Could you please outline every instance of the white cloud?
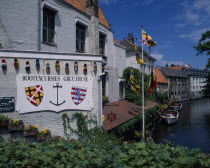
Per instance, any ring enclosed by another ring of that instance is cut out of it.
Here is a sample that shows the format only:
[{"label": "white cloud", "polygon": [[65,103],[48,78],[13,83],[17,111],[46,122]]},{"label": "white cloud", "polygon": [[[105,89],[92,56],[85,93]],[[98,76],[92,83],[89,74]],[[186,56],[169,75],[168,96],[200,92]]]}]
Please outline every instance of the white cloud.
[{"label": "white cloud", "polygon": [[206,23],[207,22],[209,22],[210,12],[210,1],[208,0],[194,0],[190,1],[188,0],[184,0],[182,4],[183,10],[183,14],[178,16],[180,17],[179,18],[183,19],[188,23],[195,26],[199,26]]},{"label": "white cloud", "polygon": [[163,54],[157,54],[153,53],[150,55],[158,61],[162,60],[163,56],[164,58]]},{"label": "white cloud", "polygon": [[152,53],[151,56],[156,59],[155,65],[158,66],[159,65],[160,66],[164,66],[164,68],[167,63],[170,67],[171,64],[178,65],[184,65],[184,62],[180,61],[168,61],[164,59],[164,55],[162,54],[156,53]]},{"label": "white cloud", "polygon": [[186,38],[190,40],[198,41],[201,37],[202,34],[206,32],[206,31],[210,29],[210,28],[205,28],[203,29],[199,29],[195,31],[193,31],[190,33],[186,34],[182,34],[177,37],[183,38]]}]

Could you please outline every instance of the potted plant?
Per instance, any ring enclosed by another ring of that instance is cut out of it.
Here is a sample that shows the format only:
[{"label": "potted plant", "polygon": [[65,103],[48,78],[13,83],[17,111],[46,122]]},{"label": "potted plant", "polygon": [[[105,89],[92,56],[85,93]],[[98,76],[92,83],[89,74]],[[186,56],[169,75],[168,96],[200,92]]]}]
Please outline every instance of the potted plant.
[{"label": "potted plant", "polygon": [[51,138],[51,134],[50,130],[46,129],[44,129],[39,132],[38,133],[37,140],[39,141],[43,141],[47,139]]},{"label": "potted plant", "polygon": [[8,126],[9,122],[11,119],[6,115],[0,115],[0,127],[4,127]]},{"label": "potted plant", "polygon": [[9,121],[8,130],[11,131],[22,131],[24,126],[23,121],[18,119],[14,119]]},{"label": "potted plant", "polygon": [[24,128],[24,136],[36,136],[38,133],[38,126],[36,125],[26,125]]},{"label": "potted plant", "polygon": [[103,96],[102,98],[103,106],[109,102],[108,96]]}]

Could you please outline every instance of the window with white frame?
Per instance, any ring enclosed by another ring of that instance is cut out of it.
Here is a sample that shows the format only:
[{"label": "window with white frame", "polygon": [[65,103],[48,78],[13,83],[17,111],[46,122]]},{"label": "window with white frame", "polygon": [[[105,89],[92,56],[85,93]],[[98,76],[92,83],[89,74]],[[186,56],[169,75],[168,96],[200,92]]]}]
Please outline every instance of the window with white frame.
[{"label": "window with white frame", "polygon": [[55,13],[56,15],[55,11],[52,10],[46,7],[44,7],[43,10],[43,42],[46,43],[51,44],[55,44]]}]

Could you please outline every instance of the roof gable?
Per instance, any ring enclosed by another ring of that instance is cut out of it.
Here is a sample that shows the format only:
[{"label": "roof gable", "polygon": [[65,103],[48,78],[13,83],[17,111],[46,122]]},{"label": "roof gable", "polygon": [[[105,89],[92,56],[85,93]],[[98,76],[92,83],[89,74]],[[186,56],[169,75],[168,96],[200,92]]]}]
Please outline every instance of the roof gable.
[{"label": "roof gable", "polygon": [[161,67],[160,69],[163,74],[168,77],[171,77],[169,76],[174,77],[182,77],[187,78],[188,77],[184,71],[170,68],[168,67]]},{"label": "roof gable", "polygon": [[168,83],[166,79],[162,73],[158,68],[154,68],[154,73],[157,79],[158,84],[159,83],[163,83],[167,84]]},{"label": "roof gable", "polygon": [[172,67],[168,67],[174,69],[181,70],[186,67],[184,66],[176,66]]},{"label": "roof gable", "polygon": [[[126,47],[126,52],[134,52],[135,50],[135,44],[126,39],[122,39],[124,40],[120,41],[120,44],[125,47]],[[144,56],[145,54],[148,58],[149,57],[148,53],[144,50]],[[150,55],[150,59],[156,61],[156,59],[151,56]],[[140,48],[139,46],[138,48],[141,53],[142,49],[141,46]]]}]

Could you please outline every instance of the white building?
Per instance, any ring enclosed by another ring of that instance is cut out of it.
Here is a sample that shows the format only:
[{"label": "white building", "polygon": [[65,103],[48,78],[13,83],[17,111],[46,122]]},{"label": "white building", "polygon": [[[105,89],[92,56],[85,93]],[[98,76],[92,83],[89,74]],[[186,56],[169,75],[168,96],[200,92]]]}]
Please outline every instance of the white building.
[{"label": "white building", "polygon": [[[115,56],[122,57],[123,47],[113,42],[113,33],[109,24],[97,0],[31,0],[20,1],[16,0],[9,0],[5,1],[0,1],[0,58],[2,65],[0,72],[0,96],[2,101],[9,99],[15,100],[15,110],[9,110],[1,109],[1,114],[6,114],[13,118],[21,119],[26,124],[37,125],[41,129],[46,128],[51,130],[54,135],[64,136],[63,127],[62,114],[67,113],[70,117],[72,113],[82,112],[90,117],[96,116],[100,126],[102,123],[101,119],[102,111],[102,85],[101,78],[105,78],[105,94],[109,96],[112,101],[119,100],[119,81],[118,77],[119,73],[116,67]],[[107,57],[106,73],[102,73],[102,54]],[[80,88],[80,97],[75,98],[73,90]],[[36,96],[34,93],[38,87],[40,96]],[[19,67],[13,66],[16,59],[19,63]],[[60,67],[57,71],[56,66],[57,60]],[[69,67],[69,73],[65,70]],[[39,63],[39,68],[37,65],[37,59]],[[75,68],[78,63],[78,70]],[[121,52],[116,55],[115,52]]]},{"label": "white building", "polygon": [[206,84],[206,80],[208,75],[208,71],[203,70],[205,69],[201,69],[189,68],[186,67],[183,69],[186,73],[188,77],[189,75],[190,81],[190,99],[193,99],[200,98],[204,95],[200,92],[202,91],[205,84]]},{"label": "white building", "polygon": [[[126,47],[126,67],[132,67],[140,70],[142,72],[141,65],[136,62],[135,46],[134,38],[132,33],[128,33],[128,35],[127,39],[123,39],[120,43],[122,45],[125,47]],[[154,62],[156,61],[153,57],[148,55],[144,48],[143,55],[143,57],[146,64],[145,67],[145,73],[149,75],[151,73],[151,69],[155,68],[154,67]],[[139,52],[139,56],[142,58],[142,48],[140,47],[138,47]],[[145,48],[147,47],[146,45]]]}]

